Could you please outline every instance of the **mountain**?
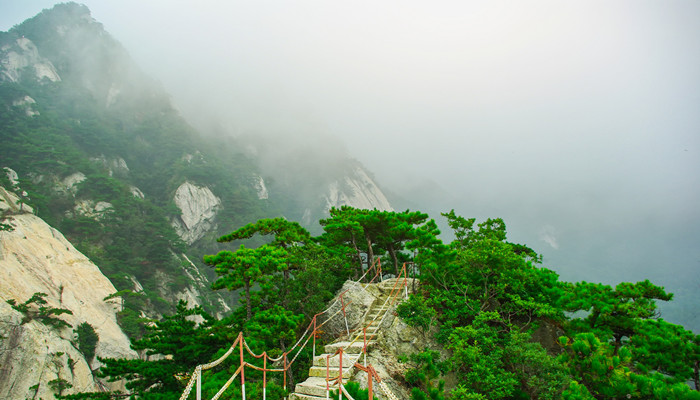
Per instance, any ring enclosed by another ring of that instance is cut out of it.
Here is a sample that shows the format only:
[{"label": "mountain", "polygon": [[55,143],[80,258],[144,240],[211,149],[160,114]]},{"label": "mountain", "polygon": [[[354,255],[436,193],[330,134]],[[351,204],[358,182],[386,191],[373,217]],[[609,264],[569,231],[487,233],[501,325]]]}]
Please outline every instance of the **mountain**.
[{"label": "mountain", "polygon": [[[334,206],[348,205],[366,208],[392,209],[384,194],[364,166],[344,155],[327,160],[312,148],[289,152],[284,149],[259,148],[251,152],[253,144],[234,138],[223,138],[196,131],[177,112],[164,88],[138,68],[125,50],[82,5],[67,2],[45,11],[0,34],[0,148],[1,168],[10,168],[17,177],[0,176],[4,186],[21,195],[22,201],[32,205],[36,214],[61,232],[107,276],[118,291],[129,290],[135,294],[126,297],[118,320],[130,336],[140,335],[138,320],[144,315],[155,316],[171,310],[179,298],[202,306],[217,316],[237,306],[237,295],[216,293],[209,288],[214,272],[201,259],[226,247],[216,242],[218,237],[259,218],[281,216],[305,222],[310,228]],[[274,152],[274,163],[268,162]]]},{"label": "mountain", "polygon": [[[34,395],[40,398],[50,398],[54,395],[52,387],[62,380],[72,385],[77,392],[94,391],[104,388],[118,389],[119,385],[109,384],[96,378],[92,372],[101,365],[97,357],[136,358],[136,352],[130,348],[130,341],[117,324],[117,314],[121,308],[120,297],[105,299],[117,291],[112,284],[89,259],[75,249],[63,235],[33,214],[31,207],[17,203],[17,197],[0,186],[0,211],[5,218],[3,222],[10,230],[0,231],[0,256],[4,277],[0,290],[0,330],[4,333],[0,345],[0,361],[4,367],[0,376],[0,397],[8,399]],[[74,339],[75,329],[85,323],[94,329],[98,339],[92,356],[77,344],[80,340]],[[27,311],[20,311],[21,307],[9,305],[6,301],[13,301],[20,306],[38,293],[44,294],[43,298],[29,305]],[[38,307],[71,312],[52,315]],[[54,323],[58,320],[68,324]]]}]

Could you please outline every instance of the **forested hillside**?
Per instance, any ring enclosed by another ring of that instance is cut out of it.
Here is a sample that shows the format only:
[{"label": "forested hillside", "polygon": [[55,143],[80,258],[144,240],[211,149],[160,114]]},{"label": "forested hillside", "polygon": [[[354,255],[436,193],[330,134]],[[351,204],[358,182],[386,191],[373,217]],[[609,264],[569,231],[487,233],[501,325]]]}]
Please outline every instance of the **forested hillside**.
[{"label": "forested hillside", "polygon": [[[253,163],[234,149],[215,147],[199,140],[196,132],[186,124],[170,104],[168,97],[157,84],[140,73],[121,46],[108,36],[82,6],[64,4],[22,23],[0,37],[4,58],[17,64],[6,63],[0,90],[0,120],[3,146],[0,150],[1,165],[15,170],[20,179],[16,186],[26,193],[24,200],[32,204],[40,217],[63,232],[76,247],[92,259],[120,290],[140,292],[127,298],[128,309],[122,317],[126,328],[134,335],[140,311],[161,312],[172,310],[172,300],[188,289],[204,297],[199,301],[214,313],[226,309],[190,277],[201,274],[181,255],[189,253],[192,260],[201,260],[202,249],[187,247],[170,222],[180,219],[182,212],[173,202],[173,192],[185,182],[193,182],[200,187],[209,185],[223,202],[218,219],[230,227],[274,212],[265,201],[260,201],[251,182],[255,177]],[[55,77],[36,74],[38,63],[55,66]]]},{"label": "forested hillside", "polygon": [[[3,185],[21,195],[44,220],[61,231],[77,248],[95,262],[121,292],[128,293],[120,321],[132,337],[143,333],[137,320],[143,311],[154,317],[173,308],[178,299],[188,299],[215,314],[227,312],[237,297],[214,294],[209,286],[214,271],[202,263],[202,255],[220,250],[215,239],[230,229],[264,217],[287,216],[315,223],[330,207],[353,203],[376,207],[366,198],[384,197],[359,164],[349,159],[336,159],[333,168],[319,169],[311,157],[298,154],[279,159],[295,165],[277,165],[275,171],[262,172],[261,159],[235,138],[213,138],[192,129],[173,106],[168,95],[157,82],[140,71],[124,48],[93,19],[85,6],[67,2],[45,11],[0,35],[0,141],[0,168],[10,168],[13,181],[3,172]],[[313,177],[304,175],[311,169],[316,171]]]},{"label": "forested hillside", "polygon": [[[656,303],[673,301],[673,294],[648,280],[607,285],[591,282],[564,282],[542,262],[542,257],[527,245],[509,242],[504,221],[497,217],[480,222],[449,212],[436,217],[445,221],[455,239],[447,243],[430,215],[416,211],[395,212],[369,173],[356,161],[328,156],[316,158],[303,151],[262,155],[237,138],[224,139],[196,131],[182,118],[161,86],[138,69],[122,46],[110,36],[83,5],[61,4],[0,34],[0,185],[18,196],[20,210],[25,203],[100,268],[117,290],[102,300],[120,303],[115,317],[141,357],[100,359],[91,365],[103,379],[127,383],[119,390],[84,393],[61,376],[52,381],[56,399],[178,399],[198,366],[219,358],[243,332],[253,351],[283,358],[274,366],[285,373],[264,377],[260,371],[245,372],[249,397],[282,399],[307,375],[314,355],[308,348],[290,365],[284,357],[318,315],[349,281],[357,280],[381,261],[384,278],[395,277],[406,271],[416,280],[403,302],[391,311],[404,322],[399,336],[413,334],[430,344],[400,355],[401,366],[391,370],[391,378],[405,386],[413,399],[700,399],[700,337],[681,326],[665,322]],[[60,318],[63,309],[45,307],[40,293],[27,299],[5,299],[18,319],[43,320],[77,349],[86,339],[68,329]],[[240,365],[230,360],[204,372],[203,397],[212,398]],[[321,345],[338,338],[332,331],[312,332]],[[242,386],[232,385],[223,398],[242,399]],[[2,211],[0,230],[15,229],[3,221],[14,211]]]},{"label": "forested hillside", "polygon": [[[424,213],[368,211],[345,207],[332,210],[330,218],[320,221],[324,232],[313,238],[299,224],[281,219],[264,219],[218,238],[224,242],[254,236],[267,236],[272,242],[253,248],[242,246],[205,257],[205,261],[215,267],[218,278],[213,286],[220,290],[244,289],[241,305],[230,317],[219,320],[181,301],[175,313],[155,323],[133,347],[161,357],[151,360],[106,359],[100,372],[113,379],[126,378],[129,393],[136,398],[178,398],[196,367],[220,357],[242,332],[251,351],[273,357],[283,356],[308,331],[304,330],[347,279],[354,279],[382,256],[383,275],[390,277],[405,269],[420,282],[407,288],[411,295],[396,308],[396,313],[412,330],[433,344],[403,355],[403,373],[388,377],[407,386],[413,399],[698,399],[698,363],[700,359],[700,336],[658,318],[657,301],[670,301],[673,295],[649,281],[611,285],[561,282],[555,273],[540,265],[540,256],[524,245],[508,242],[505,221],[492,218],[481,223],[450,213],[444,214],[457,239],[446,245],[439,238],[435,222]],[[264,380],[261,372],[246,367],[246,388],[249,398],[261,398],[264,381],[268,398],[279,399],[307,374],[312,354],[308,346],[292,364],[276,365],[288,373],[268,373]],[[203,395],[206,399],[217,393],[240,366],[238,355],[203,373]],[[235,381],[226,391],[227,398],[241,398],[241,386]],[[316,341],[333,340],[332,332],[319,332]],[[115,394],[83,394],[86,398],[119,397]],[[193,314],[202,317],[200,324],[192,321]],[[378,354],[390,354],[394,349],[384,348]],[[261,363],[244,353],[249,363]]]}]

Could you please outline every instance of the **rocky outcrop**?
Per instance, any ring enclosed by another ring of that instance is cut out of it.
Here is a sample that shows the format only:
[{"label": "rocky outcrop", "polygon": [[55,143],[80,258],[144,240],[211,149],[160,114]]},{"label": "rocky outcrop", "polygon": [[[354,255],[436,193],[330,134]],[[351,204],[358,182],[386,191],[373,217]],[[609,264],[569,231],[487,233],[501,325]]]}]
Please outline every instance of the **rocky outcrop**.
[{"label": "rocky outcrop", "polygon": [[138,187],[131,185],[130,186],[130,190],[133,196],[141,199],[145,199],[145,195],[144,194]]},{"label": "rocky outcrop", "polygon": [[375,209],[383,211],[394,211],[386,197],[374,181],[362,167],[356,167],[351,173],[344,177],[343,181],[336,181],[330,184],[328,192],[325,196],[325,211],[327,212],[333,207],[337,208],[345,205],[362,209]]},{"label": "rocky outcrop", "polygon": [[[367,387],[367,374],[352,366],[354,361],[373,365],[388,390],[398,398],[411,398],[407,388],[402,385],[407,368],[406,363],[399,362],[399,357],[418,352],[434,346],[427,338],[406,325],[396,316],[394,311],[397,302],[404,298],[403,279],[390,279],[382,282],[371,284],[361,284],[351,281],[347,281],[326,313],[335,316],[324,324],[324,333],[337,338],[323,349],[325,353],[315,357],[309,372],[309,378],[295,386],[295,392],[290,395],[290,400],[309,400],[326,398],[326,373],[332,378],[339,376],[340,358],[336,353],[339,348],[343,348],[344,356],[343,378],[359,382],[361,387]],[[366,341],[368,348],[366,359],[361,353]],[[338,313],[340,304],[346,304],[345,313]],[[346,319],[350,335],[344,332]],[[401,344],[400,349],[393,349],[393,344]],[[340,327],[341,333],[337,332]],[[378,385],[375,390],[379,391]]]},{"label": "rocky outcrop", "polygon": [[17,99],[12,102],[13,107],[20,107],[24,108],[26,116],[31,117],[38,115],[40,115],[39,111],[33,109],[33,105],[37,104],[33,98],[27,95],[21,98]]},{"label": "rocky outcrop", "polygon": [[77,172],[68,176],[59,182],[56,183],[54,187],[56,191],[61,192],[67,193],[73,196],[77,193],[77,185],[82,182],[88,178],[81,172]]},{"label": "rocky outcrop", "polygon": [[25,37],[21,37],[16,39],[14,43],[4,45],[0,50],[0,80],[13,82],[17,82],[23,77],[23,73],[28,70],[32,73],[34,78],[39,81],[46,79],[52,82],[60,81],[61,79],[54,66],[48,59],[41,57],[37,48],[32,41]]},{"label": "rocky outcrop", "polygon": [[[364,315],[375,300],[376,293],[368,293],[364,287],[356,282],[350,280],[345,282],[338,295],[327,311],[326,315],[335,316],[324,324],[326,333],[332,336],[339,336],[346,332],[347,329],[353,330],[358,327],[363,320]],[[345,304],[350,304],[351,306],[345,307],[345,311],[343,314],[342,309]],[[345,322],[347,320],[347,327]]]},{"label": "rocky outcrop", "polygon": [[129,172],[129,168],[126,162],[123,158],[119,157],[113,158],[108,158],[103,154],[98,157],[91,158],[91,160],[100,164],[107,170],[110,177],[117,175],[118,176],[127,176]]},{"label": "rocky outcrop", "polygon": [[113,205],[108,202],[100,201],[96,202],[92,200],[78,200],[74,207],[75,214],[99,220],[105,217],[108,212],[113,209]]},{"label": "rocky outcrop", "polygon": [[172,221],[173,226],[180,237],[190,245],[215,227],[215,217],[221,202],[219,198],[215,196],[209,188],[197,186],[190,182],[185,182],[176,189],[174,197],[174,201],[177,207],[181,210],[181,217]]},{"label": "rocky outcrop", "polygon": [[257,175],[256,174],[253,178],[253,186],[257,193],[258,197],[258,199],[262,200],[270,198],[269,197],[269,193],[264,180],[261,176]]},{"label": "rocky outcrop", "polygon": [[0,282],[0,330],[4,337],[0,342],[0,398],[12,399],[29,397],[51,399],[57,382],[61,380],[73,385],[62,394],[102,390],[104,384],[97,381],[91,371],[99,366],[99,361],[86,359],[74,344],[73,329],[50,327],[36,320],[23,321],[23,315],[5,302],[12,299],[21,304],[36,293],[45,293],[46,307],[66,309],[73,313],[58,316],[73,327],[85,322],[93,326],[99,338],[96,350],[97,357],[136,357],[136,353],[130,348],[129,340],[117,325],[116,314],[120,305],[119,298],[105,302],[104,298],[116,292],[112,284],[89,259],[75,249],[61,234],[35,215],[19,209],[14,195],[0,187],[0,209],[6,217],[4,222],[12,226],[12,231],[0,231],[0,268],[3,272],[3,278]]}]

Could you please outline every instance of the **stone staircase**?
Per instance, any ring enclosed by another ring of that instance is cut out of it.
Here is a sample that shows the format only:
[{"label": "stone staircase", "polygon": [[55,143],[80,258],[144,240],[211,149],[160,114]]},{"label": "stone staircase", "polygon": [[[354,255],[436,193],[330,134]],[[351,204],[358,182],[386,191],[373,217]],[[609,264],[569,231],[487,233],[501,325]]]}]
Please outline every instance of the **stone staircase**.
[{"label": "stone staircase", "polygon": [[[348,336],[343,337],[324,347],[324,353],[315,357],[309,372],[309,378],[303,382],[297,384],[294,393],[290,393],[289,400],[304,399],[326,399],[326,380],[327,372],[330,379],[338,378],[340,367],[340,354],[335,354],[339,348],[343,348],[343,384],[347,383],[357,371],[353,366],[355,362],[363,363],[362,352],[364,345],[365,335],[362,328],[366,327],[367,348],[375,344],[380,324],[384,315],[391,306],[387,300],[397,280],[389,279],[374,285],[378,290],[378,294],[364,316],[361,324]],[[337,390],[337,386],[331,386],[330,390]],[[398,295],[403,297],[403,291]],[[372,296],[368,291],[367,295]]]}]

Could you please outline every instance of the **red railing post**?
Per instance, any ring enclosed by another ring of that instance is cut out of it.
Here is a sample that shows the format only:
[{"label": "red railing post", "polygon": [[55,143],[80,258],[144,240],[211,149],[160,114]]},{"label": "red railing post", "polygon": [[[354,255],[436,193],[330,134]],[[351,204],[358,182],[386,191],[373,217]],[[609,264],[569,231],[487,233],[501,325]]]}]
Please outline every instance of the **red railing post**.
[{"label": "red railing post", "polygon": [[317,319],[317,315],[314,315],[313,320],[313,324],[314,328],[313,333],[313,352],[312,361],[312,363],[314,358],[315,360],[316,351],[315,353],[316,347],[316,339]]},{"label": "red railing post", "polygon": [[369,400],[373,400],[373,393],[372,376],[371,372],[368,372],[368,398]]},{"label": "red railing post", "polygon": [[343,373],[342,369],[343,367],[343,349],[341,346],[339,349],[339,373],[338,380],[339,396],[339,400],[342,400],[343,396],[342,397]]},{"label": "red railing post", "polygon": [[267,355],[265,351],[263,353],[263,400],[266,400],[266,377],[267,367],[266,369],[267,363]]},{"label": "red railing post", "polygon": [[284,371],[283,373],[284,377],[283,382],[283,386],[286,391],[287,387],[287,371],[288,367],[287,362],[287,352],[283,353],[283,359]]},{"label": "red railing post", "polygon": [[240,357],[241,381],[241,385],[242,399],[244,400],[246,399],[245,390],[244,366],[245,363],[243,349],[244,345],[244,341],[242,332],[240,332],[239,335]]},{"label": "red railing post", "polygon": [[[367,339],[366,334],[367,326],[366,326],[364,327],[363,328],[363,348],[364,364],[365,368],[367,365],[366,361],[367,351]],[[370,325],[371,327],[371,322]]]}]

